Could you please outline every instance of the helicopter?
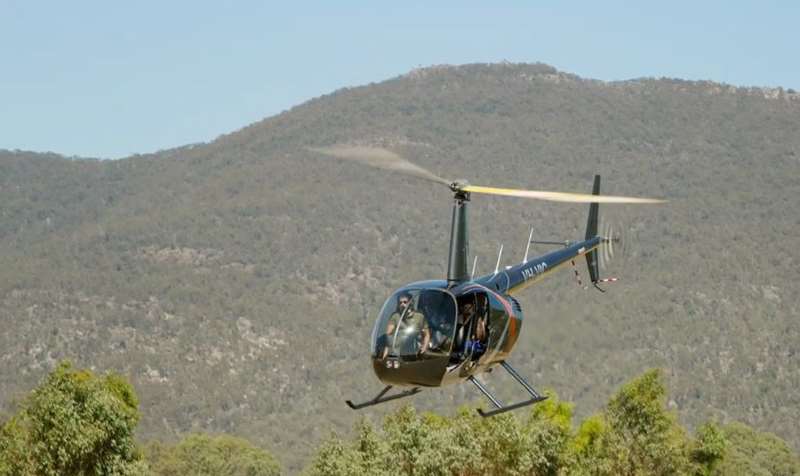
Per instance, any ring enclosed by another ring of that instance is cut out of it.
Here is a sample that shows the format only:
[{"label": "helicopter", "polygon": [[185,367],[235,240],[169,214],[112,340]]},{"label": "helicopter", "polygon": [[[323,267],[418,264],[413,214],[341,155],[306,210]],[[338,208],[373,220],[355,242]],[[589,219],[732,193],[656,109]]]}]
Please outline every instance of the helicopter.
[{"label": "helicopter", "polygon": [[[492,403],[493,410],[477,409],[481,416],[488,417],[537,403],[549,398],[533,388],[507,361],[519,336],[524,319],[521,305],[514,295],[570,263],[574,268],[576,259],[584,256],[593,288],[605,293],[600,284],[614,282],[617,278],[601,278],[598,254],[601,247],[613,247],[618,237],[598,235],[599,204],[650,204],[665,203],[660,199],[600,195],[600,175],[595,175],[591,194],[512,189],[472,185],[465,180],[446,180],[391,151],[380,147],[335,145],[307,150],[404,174],[446,186],[453,194],[448,268],[446,278],[413,282],[396,289],[384,303],[372,330],[370,349],[373,372],[385,386],[374,398],[357,404],[347,399],[346,404],[355,410],[414,395],[426,388],[454,385],[469,381]],[[467,269],[469,252],[468,207],[473,194],[499,195],[549,201],[590,204],[585,236],[579,241],[534,241],[532,229],[523,260],[517,264],[500,268],[501,249],[494,272],[475,277],[475,261],[470,274]],[[493,371],[499,365],[523,388],[530,398],[513,404],[503,404],[476,376]],[[534,258],[528,258],[531,243],[558,245],[559,249]]]}]

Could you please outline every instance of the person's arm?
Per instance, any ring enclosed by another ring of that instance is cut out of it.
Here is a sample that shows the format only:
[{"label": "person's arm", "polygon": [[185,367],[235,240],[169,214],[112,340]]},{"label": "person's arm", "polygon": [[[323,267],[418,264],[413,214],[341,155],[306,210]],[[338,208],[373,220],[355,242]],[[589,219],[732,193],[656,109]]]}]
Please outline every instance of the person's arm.
[{"label": "person's arm", "polygon": [[421,354],[425,353],[428,349],[431,337],[430,329],[426,326],[422,328],[422,337],[423,335],[420,353]]},{"label": "person's arm", "polygon": [[476,329],[476,339],[482,342],[485,342],[487,335],[486,330],[485,317],[480,317],[477,322]]},{"label": "person's arm", "polygon": [[398,321],[400,316],[396,313],[393,313],[389,318],[387,323],[386,330],[386,334],[389,335],[393,333]]}]

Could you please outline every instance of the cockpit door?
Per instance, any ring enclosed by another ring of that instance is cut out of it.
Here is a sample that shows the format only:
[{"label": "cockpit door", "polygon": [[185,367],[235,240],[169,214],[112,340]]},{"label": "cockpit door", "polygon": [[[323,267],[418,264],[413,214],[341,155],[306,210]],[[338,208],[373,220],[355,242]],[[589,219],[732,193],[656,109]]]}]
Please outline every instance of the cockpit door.
[{"label": "cockpit door", "polygon": [[438,386],[447,367],[455,333],[456,310],[455,299],[451,294],[441,289],[424,289],[404,288],[395,292],[386,302],[373,330],[372,345],[372,355],[375,372],[383,382],[394,385],[415,385]]}]

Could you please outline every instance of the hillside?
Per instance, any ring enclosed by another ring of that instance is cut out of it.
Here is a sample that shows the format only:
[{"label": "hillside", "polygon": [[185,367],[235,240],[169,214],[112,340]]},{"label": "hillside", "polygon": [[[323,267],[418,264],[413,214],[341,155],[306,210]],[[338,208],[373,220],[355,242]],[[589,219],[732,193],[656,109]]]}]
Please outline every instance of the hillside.
[{"label": "hillside", "polygon": [[[451,199],[446,190],[311,154],[304,147],[346,142],[387,146],[441,175],[499,186],[587,191],[594,173],[603,173],[605,193],[665,197],[671,202],[658,208],[601,207],[601,215],[623,226],[629,242],[627,255],[608,270],[624,279],[607,294],[579,290],[567,271],[520,296],[527,319],[512,361],[537,387],[554,389],[584,416],[596,411],[618,385],[652,366],[664,367],[672,392],[670,404],[689,425],[716,416],[720,421],[739,420],[800,445],[800,363],[796,233],[800,226],[800,99],[795,92],[666,79],[643,79],[614,83],[586,80],[543,65],[500,65],[423,68],[378,84],[337,91],[208,143],[113,161],[80,160],[14,151],[0,152],[0,399],[0,411],[11,411],[15,399],[32,388],[58,359],[69,358],[81,366],[115,370],[130,377],[142,400],[141,437],[172,439],[191,429],[229,432],[250,438],[280,455],[285,467],[297,468],[332,430],[346,431],[359,415],[344,408],[343,400],[378,390],[366,355],[372,320],[388,292],[408,281],[445,275]],[[521,258],[529,225],[540,239],[579,238],[585,225],[586,207],[475,197],[471,211],[472,250],[484,271],[493,265],[499,243],[505,243],[505,261]],[[473,387],[427,391],[413,402],[419,408],[451,413],[451,404],[480,400]],[[487,381],[504,398],[515,388],[494,374]]]}]

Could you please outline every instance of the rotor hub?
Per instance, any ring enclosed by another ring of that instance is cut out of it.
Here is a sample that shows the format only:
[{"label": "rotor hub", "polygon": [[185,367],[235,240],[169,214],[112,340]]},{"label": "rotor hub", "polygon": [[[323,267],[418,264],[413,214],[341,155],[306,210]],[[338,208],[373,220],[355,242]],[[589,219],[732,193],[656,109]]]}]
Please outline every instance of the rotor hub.
[{"label": "rotor hub", "polygon": [[460,179],[454,181],[449,184],[449,188],[456,194],[456,196],[460,195],[465,195],[468,200],[469,193],[464,191],[463,189],[469,186],[469,182],[465,179]]},{"label": "rotor hub", "polygon": [[470,201],[470,192],[465,191],[464,188],[469,184],[465,181],[456,181],[450,184],[451,189],[454,193],[454,199],[461,201]]}]

